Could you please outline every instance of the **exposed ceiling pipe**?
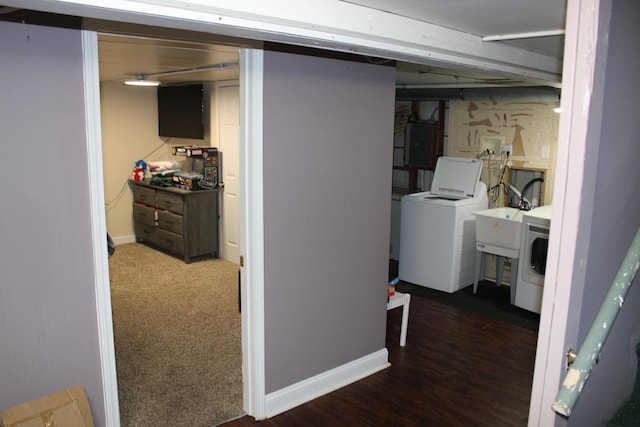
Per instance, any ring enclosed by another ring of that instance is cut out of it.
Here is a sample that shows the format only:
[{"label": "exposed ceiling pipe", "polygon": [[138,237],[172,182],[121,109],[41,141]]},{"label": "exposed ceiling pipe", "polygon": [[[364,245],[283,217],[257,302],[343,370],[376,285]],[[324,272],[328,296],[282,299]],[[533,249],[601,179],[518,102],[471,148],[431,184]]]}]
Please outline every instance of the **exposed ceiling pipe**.
[{"label": "exposed ceiling pipe", "polygon": [[492,35],[483,37],[482,40],[483,42],[488,41],[498,41],[520,39],[535,38],[564,35],[566,30],[548,30],[546,31],[529,32],[498,35]]},{"label": "exposed ceiling pipe", "polygon": [[193,67],[182,69],[168,71],[164,71],[152,73],[146,73],[142,75],[146,76],[165,76],[170,75],[190,73],[218,69],[233,69],[238,68],[239,64],[237,63],[223,63],[221,64],[217,64],[201,66]]},{"label": "exposed ceiling pipe", "polygon": [[162,83],[157,80],[149,80],[148,77],[154,77],[171,75],[191,73],[219,69],[233,69],[238,68],[239,64],[237,63],[220,63],[222,64],[217,64],[193,67],[181,69],[149,73],[137,73],[134,79],[125,80],[124,84],[130,86],[135,86],[154,87],[158,86]]}]

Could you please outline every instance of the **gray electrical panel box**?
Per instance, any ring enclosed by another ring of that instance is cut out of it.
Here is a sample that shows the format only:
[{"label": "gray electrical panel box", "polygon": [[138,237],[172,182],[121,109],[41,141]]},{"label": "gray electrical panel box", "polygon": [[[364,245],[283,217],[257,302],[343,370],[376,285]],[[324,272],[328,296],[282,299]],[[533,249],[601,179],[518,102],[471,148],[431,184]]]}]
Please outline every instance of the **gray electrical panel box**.
[{"label": "gray electrical panel box", "polygon": [[410,122],[408,125],[409,143],[408,156],[408,165],[427,168],[432,168],[435,161],[434,156],[434,147],[437,130],[437,122]]}]

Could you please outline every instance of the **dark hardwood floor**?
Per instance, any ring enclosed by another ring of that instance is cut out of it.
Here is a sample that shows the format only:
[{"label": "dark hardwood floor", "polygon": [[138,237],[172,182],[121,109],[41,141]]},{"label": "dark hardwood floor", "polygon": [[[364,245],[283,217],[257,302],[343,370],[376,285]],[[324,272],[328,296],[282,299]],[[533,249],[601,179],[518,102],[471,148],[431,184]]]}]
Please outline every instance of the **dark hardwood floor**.
[{"label": "dark hardwood floor", "polygon": [[[420,297],[413,296],[411,301],[406,348],[398,346],[402,308],[388,311],[387,345],[391,367],[355,383],[269,419],[258,422],[247,416],[225,423],[223,427],[262,426],[456,426],[526,426],[530,399],[537,335],[535,331]],[[402,282],[397,289],[404,290]]]}]

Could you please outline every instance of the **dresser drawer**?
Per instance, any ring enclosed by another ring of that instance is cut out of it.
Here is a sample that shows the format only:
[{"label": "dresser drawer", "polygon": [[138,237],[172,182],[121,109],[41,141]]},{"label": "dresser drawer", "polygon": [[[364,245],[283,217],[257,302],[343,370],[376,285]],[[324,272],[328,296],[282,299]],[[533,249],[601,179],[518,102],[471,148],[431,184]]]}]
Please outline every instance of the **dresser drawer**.
[{"label": "dresser drawer", "polygon": [[154,206],[156,203],[156,190],[149,188],[136,185],[133,188],[133,197],[135,202],[138,202]]},{"label": "dresser drawer", "polygon": [[158,235],[156,227],[146,224],[139,222],[135,222],[134,225],[136,238],[140,241],[144,241],[155,244],[158,244]]},{"label": "dresser drawer", "polygon": [[157,229],[158,239],[157,245],[167,250],[180,255],[184,255],[184,241],[181,235],[164,230],[160,229]]},{"label": "dresser drawer", "polygon": [[133,203],[133,216],[135,221],[146,224],[150,226],[156,226],[156,212],[155,208],[139,203]]},{"label": "dresser drawer", "polygon": [[174,214],[168,211],[158,211],[158,227],[165,230],[182,235],[183,235],[183,216]]},{"label": "dresser drawer", "polygon": [[158,192],[157,197],[157,208],[164,210],[168,210],[175,213],[183,214],[183,200],[182,196],[165,192]]}]

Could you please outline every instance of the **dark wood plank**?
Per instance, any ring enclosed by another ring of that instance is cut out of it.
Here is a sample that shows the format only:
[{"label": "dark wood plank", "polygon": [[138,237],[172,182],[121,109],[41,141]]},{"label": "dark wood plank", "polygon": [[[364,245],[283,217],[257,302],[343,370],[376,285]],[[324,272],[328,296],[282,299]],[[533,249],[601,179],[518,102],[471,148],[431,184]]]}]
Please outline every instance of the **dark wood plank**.
[{"label": "dark wood plank", "polygon": [[527,426],[537,335],[534,331],[419,297],[412,297],[406,347],[399,347],[399,339],[402,308],[388,311],[387,346],[392,367],[272,418],[258,422],[247,416],[224,424],[225,427],[256,426],[331,426],[335,425],[388,426]]}]

